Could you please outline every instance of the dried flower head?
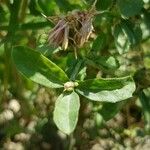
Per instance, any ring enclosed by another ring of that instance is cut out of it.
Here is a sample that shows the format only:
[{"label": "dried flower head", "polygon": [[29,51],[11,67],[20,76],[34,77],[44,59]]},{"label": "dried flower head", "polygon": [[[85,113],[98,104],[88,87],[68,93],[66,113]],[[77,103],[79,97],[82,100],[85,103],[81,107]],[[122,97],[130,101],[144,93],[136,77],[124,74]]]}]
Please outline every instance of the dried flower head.
[{"label": "dried flower head", "polygon": [[48,38],[48,42],[49,44],[54,46],[55,47],[61,46],[62,48],[62,49],[66,50],[67,49],[69,45],[73,45],[75,47],[81,47],[83,46],[85,42],[87,42],[90,36],[93,31],[93,26],[92,24],[93,18],[97,13],[95,6],[97,0],[95,0],[95,1],[90,10],[84,11],[75,10],[71,12],[67,12],[69,13],[67,15],[62,17],[58,16],[46,17],[47,16],[43,15],[45,17],[50,21],[55,24],[55,26],[49,33]]},{"label": "dried flower head", "polygon": [[48,43],[54,45],[56,47],[58,47],[60,44],[64,50],[65,49],[68,47],[68,42],[69,28],[68,23],[64,20],[63,19],[59,21],[56,25],[49,33],[48,39]]},{"label": "dried flower head", "polygon": [[90,36],[93,31],[93,27],[92,22],[93,16],[88,13],[90,12],[79,12],[78,16],[80,17],[78,20],[81,25],[81,27],[77,33],[76,34],[74,38],[78,47],[82,47],[83,46],[85,42],[87,42]]}]

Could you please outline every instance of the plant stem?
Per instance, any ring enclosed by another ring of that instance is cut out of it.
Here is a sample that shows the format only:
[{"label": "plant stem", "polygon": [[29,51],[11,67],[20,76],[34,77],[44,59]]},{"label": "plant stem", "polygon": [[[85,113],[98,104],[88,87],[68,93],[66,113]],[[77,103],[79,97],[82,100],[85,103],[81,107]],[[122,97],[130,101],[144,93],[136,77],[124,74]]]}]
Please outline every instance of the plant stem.
[{"label": "plant stem", "polygon": [[21,0],[14,0],[13,4],[10,4],[10,18],[9,22],[8,31],[6,36],[6,40],[4,46],[4,56],[5,62],[4,79],[4,87],[3,98],[4,100],[7,99],[7,93],[9,80],[9,76],[11,72],[11,52],[14,39],[17,26],[18,26],[18,16]]},{"label": "plant stem", "polygon": [[26,11],[28,4],[28,0],[22,0],[20,12],[19,17],[19,21],[22,22],[23,22],[24,18],[25,20]]},{"label": "plant stem", "polygon": [[145,122],[145,129],[148,134],[150,133],[150,111],[149,107],[150,109],[150,104],[149,99],[143,91],[141,92],[140,92],[139,96],[141,104],[142,104],[143,111]]},{"label": "plant stem", "polygon": [[73,147],[75,143],[75,140],[73,136],[73,134],[72,132],[69,136],[69,141],[68,150],[73,150]]}]

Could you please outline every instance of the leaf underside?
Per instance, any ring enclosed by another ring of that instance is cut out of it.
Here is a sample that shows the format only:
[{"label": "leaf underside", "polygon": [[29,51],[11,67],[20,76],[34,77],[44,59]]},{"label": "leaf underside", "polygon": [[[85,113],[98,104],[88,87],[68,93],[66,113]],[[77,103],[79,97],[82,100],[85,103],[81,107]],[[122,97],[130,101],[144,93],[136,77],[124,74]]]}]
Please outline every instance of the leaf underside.
[{"label": "leaf underside", "polygon": [[54,121],[59,129],[63,132],[67,134],[70,134],[75,128],[78,120],[78,116],[80,105],[79,97],[77,93],[73,92],[69,93],[71,92],[65,92],[60,95],[56,101],[54,112]]}]

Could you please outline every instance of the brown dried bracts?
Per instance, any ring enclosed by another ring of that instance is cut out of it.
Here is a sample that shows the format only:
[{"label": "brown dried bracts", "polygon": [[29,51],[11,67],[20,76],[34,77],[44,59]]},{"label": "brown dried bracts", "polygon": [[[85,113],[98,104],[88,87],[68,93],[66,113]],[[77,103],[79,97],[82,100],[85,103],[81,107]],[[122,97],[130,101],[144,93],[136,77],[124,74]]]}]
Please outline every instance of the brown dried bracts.
[{"label": "brown dried bracts", "polygon": [[58,16],[47,17],[44,15],[42,15],[55,24],[55,26],[49,33],[48,38],[48,42],[49,44],[54,46],[55,47],[61,46],[62,49],[66,50],[70,44],[74,46],[75,47],[82,47],[88,40],[90,36],[93,31],[93,26],[92,24],[93,18],[97,13],[96,9],[95,8],[96,1],[95,1],[90,10],[84,11],[75,10],[75,11],[70,12],[69,11],[67,15],[62,17]]}]

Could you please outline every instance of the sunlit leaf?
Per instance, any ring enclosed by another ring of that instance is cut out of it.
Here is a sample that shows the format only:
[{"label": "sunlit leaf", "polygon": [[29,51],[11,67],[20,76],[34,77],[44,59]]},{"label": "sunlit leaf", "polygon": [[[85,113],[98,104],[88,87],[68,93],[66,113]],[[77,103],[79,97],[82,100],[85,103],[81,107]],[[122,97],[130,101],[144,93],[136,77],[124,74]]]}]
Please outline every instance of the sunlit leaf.
[{"label": "sunlit leaf", "polygon": [[78,120],[78,116],[80,104],[79,97],[77,93],[73,92],[69,93],[64,93],[60,95],[56,101],[54,112],[54,120],[58,128],[63,132],[67,134],[70,134],[75,128]]},{"label": "sunlit leaf", "polygon": [[36,51],[26,47],[20,46],[16,46],[18,47],[14,47],[12,54],[13,60],[18,70],[28,78],[35,82],[50,88],[59,88],[63,87],[63,84],[69,80],[67,76],[59,67],[44,56],[40,53]]},{"label": "sunlit leaf", "polygon": [[89,59],[87,61],[88,64],[93,66],[94,67],[99,68],[105,70],[103,71],[111,72],[119,67],[119,63],[117,59],[115,57],[111,56],[102,56],[96,57],[98,56],[94,56]]},{"label": "sunlit leaf", "polygon": [[138,12],[139,14],[143,6],[143,0],[118,0],[117,3],[119,8],[122,15],[126,17],[130,17],[138,14]]},{"label": "sunlit leaf", "polygon": [[130,98],[135,90],[135,84],[132,79],[131,77],[123,77],[123,78],[101,79],[93,79],[87,80],[80,82],[79,81],[79,85],[77,88],[77,92],[89,99],[95,101],[107,102],[111,102],[113,103],[117,102]]},{"label": "sunlit leaf", "polygon": [[92,50],[95,51],[101,51],[104,47],[106,44],[106,34],[102,33],[95,39],[94,43],[93,41]]},{"label": "sunlit leaf", "polygon": [[116,48],[117,48],[120,54],[125,53],[123,52],[128,52],[130,48],[134,46],[140,42],[142,38],[142,33],[141,28],[137,25],[135,25],[128,21],[122,20],[121,23],[117,24],[114,29],[113,36],[114,34]]}]

